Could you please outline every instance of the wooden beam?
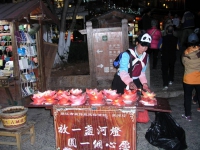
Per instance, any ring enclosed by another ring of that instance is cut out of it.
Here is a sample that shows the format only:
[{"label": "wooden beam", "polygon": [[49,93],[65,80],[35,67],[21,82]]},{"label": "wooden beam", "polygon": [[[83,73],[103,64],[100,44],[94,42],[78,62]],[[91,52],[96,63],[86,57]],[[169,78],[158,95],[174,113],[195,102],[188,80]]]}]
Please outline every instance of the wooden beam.
[{"label": "wooden beam", "polygon": [[9,22],[10,31],[11,35],[12,47],[12,52],[13,62],[14,66],[13,75],[16,81],[15,88],[16,91],[14,92],[18,93],[15,95],[18,95],[18,100],[21,100],[22,98],[21,86],[20,79],[20,74],[19,61],[19,57],[17,51],[18,46],[16,40],[14,32],[15,34],[15,32],[18,28],[18,22]]},{"label": "wooden beam", "polygon": [[47,90],[46,89],[45,73],[45,68],[44,57],[43,44],[43,40],[42,21],[39,21],[39,23],[41,27],[37,33],[36,34],[36,38],[37,52],[38,56],[37,54],[39,64],[38,73],[39,83],[38,81],[39,86],[37,87],[41,88],[38,90],[43,91]]},{"label": "wooden beam", "polygon": [[[116,27],[112,28],[103,28],[93,29],[93,32],[97,33],[106,32],[112,32],[121,31],[122,30],[121,27]],[[80,33],[84,35],[84,34],[88,34],[87,33],[86,29],[82,30],[79,30]],[[132,31],[134,27],[128,27],[128,31]]]},{"label": "wooden beam", "polygon": [[123,19],[122,22],[122,42],[123,50],[125,50],[129,48],[129,44],[128,31],[128,21],[125,19]]},{"label": "wooden beam", "polygon": [[93,49],[93,43],[94,45],[93,36],[93,32],[94,32],[92,28],[92,22],[87,22],[86,25],[87,36],[88,46],[89,62],[90,70],[91,82],[91,86],[92,88],[96,88],[97,87],[96,72],[96,68],[95,55]]}]

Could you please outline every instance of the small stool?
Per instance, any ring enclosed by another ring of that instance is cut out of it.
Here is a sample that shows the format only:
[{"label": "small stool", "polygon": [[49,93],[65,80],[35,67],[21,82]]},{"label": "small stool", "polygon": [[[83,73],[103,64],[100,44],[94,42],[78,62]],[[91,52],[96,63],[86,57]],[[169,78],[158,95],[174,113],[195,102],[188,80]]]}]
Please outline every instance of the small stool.
[{"label": "small stool", "polygon": [[[21,150],[21,143],[29,139],[29,137],[31,141],[31,145],[33,145],[35,141],[35,135],[34,124],[36,123],[32,122],[27,122],[24,126],[17,129],[10,129],[4,128],[0,128],[0,136],[3,136],[16,137],[16,142],[10,142],[0,141],[0,144],[9,145],[17,145],[17,149],[20,150]],[[22,140],[21,136],[24,134],[28,134],[30,135],[26,138]]]}]

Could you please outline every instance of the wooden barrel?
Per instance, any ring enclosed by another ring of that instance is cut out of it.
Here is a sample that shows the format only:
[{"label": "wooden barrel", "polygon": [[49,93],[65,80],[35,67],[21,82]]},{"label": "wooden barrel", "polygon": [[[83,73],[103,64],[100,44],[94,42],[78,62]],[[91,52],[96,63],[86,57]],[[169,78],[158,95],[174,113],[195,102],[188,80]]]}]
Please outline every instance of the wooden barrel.
[{"label": "wooden barrel", "polygon": [[0,114],[3,125],[6,128],[17,128],[21,127],[26,124],[27,118],[27,114],[28,108],[26,108],[23,106],[10,106],[12,107],[8,107],[1,109]]}]

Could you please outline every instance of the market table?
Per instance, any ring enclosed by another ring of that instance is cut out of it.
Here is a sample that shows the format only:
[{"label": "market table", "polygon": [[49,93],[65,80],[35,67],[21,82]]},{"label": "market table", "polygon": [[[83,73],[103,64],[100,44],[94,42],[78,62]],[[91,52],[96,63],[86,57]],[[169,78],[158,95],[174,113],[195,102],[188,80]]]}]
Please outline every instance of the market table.
[{"label": "market table", "polygon": [[62,149],[66,148],[77,149],[92,149],[99,148],[107,150],[115,148],[121,149],[126,148],[133,150],[136,150],[136,117],[137,111],[150,110],[148,111],[171,112],[171,109],[167,98],[161,98],[157,97],[157,105],[153,106],[145,106],[139,102],[140,97],[135,103],[130,105],[118,106],[107,105],[97,106],[91,106],[87,104],[86,105],[76,106],[51,105],[35,105],[31,104],[27,107],[43,107],[47,109],[51,110],[51,113],[54,117],[54,126],[56,137],[56,147]]}]

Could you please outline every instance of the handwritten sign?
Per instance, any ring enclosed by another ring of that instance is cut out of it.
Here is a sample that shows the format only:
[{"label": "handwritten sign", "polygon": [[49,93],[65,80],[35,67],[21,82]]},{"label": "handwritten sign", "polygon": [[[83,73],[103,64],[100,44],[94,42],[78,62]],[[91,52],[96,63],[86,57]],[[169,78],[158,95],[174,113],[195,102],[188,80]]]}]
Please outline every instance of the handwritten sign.
[{"label": "handwritten sign", "polygon": [[89,106],[72,107],[58,106],[55,105],[53,108],[54,116],[54,124],[56,139],[56,149],[59,150],[117,150],[115,149],[122,150],[136,150],[136,112],[135,114],[136,109],[134,107],[128,108],[119,109],[112,107],[105,106],[93,108]]}]

